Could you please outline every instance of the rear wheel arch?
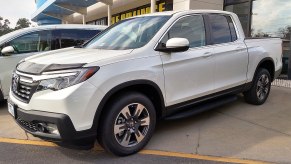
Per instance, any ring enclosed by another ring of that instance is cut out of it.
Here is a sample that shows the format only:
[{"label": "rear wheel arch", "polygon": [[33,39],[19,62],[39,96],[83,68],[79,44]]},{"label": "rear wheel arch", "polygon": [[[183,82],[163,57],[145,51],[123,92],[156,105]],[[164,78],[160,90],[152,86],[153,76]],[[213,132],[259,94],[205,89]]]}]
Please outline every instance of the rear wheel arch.
[{"label": "rear wheel arch", "polygon": [[163,94],[161,90],[157,84],[151,81],[147,80],[136,80],[132,81],[126,82],[114,87],[108,92],[105,95],[98,106],[97,110],[95,114],[92,128],[96,130],[97,130],[102,118],[101,116],[105,113],[103,110],[108,102],[116,96],[126,92],[131,91],[139,92],[143,94],[149,98],[153,103],[155,107],[157,116],[157,118],[161,118],[164,114],[165,110],[165,104]]},{"label": "rear wheel arch", "polygon": [[255,77],[258,72],[258,71],[260,68],[264,68],[269,71],[269,72],[271,76],[271,80],[273,81],[275,76],[275,66],[274,61],[271,57],[267,57],[267,58],[262,59],[259,63],[254,73],[253,79],[253,81]]}]

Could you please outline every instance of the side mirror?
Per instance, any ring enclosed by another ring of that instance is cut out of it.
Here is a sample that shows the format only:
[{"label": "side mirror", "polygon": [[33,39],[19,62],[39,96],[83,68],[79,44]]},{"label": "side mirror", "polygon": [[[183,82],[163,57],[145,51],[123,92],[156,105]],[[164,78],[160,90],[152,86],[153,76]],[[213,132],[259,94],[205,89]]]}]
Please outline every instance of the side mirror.
[{"label": "side mirror", "polygon": [[9,56],[16,51],[15,50],[12,46],[6,46],[8,47],[4,47],[1,51],[2,55],[5,56]]},{"label": "side mirror", "polygon": [[157,51],[168,52],[183,52],[188,50],[189,48],[189,44],[190,46],[188,39],[184,38],[172,38],[167,41],[165,46],[164,46],[160,44],[158,46],[156,49]]}]

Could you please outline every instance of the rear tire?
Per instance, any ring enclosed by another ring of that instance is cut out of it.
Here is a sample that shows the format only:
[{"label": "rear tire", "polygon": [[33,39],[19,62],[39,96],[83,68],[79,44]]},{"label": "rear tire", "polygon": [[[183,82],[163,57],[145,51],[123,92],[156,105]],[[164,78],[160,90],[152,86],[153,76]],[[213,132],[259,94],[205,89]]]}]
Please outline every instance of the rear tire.
[{"label": "rear tire", "polygon": [[155,128],[156,122],[156,112],[153,104],[148,97],[140,93],[136,92],[128,92],[114,97],[108,104],[104,109],[105,113],[101,116],[102,118],[101,123],[99,127],[98,133],[99,133],[98,141],[103,148],[108,151],[116,155],[120,156],[124,156],[136,153],[144,147],[148,142],[152,136]]},{"label": "rear tire", "polygon": [[263,68],[259,68],[254,78],[252,86],[248,91],[244,92],[245,101],[248,103],[255,105],[260,105],[264,104],[268,97],[270,92],[271,86],[271,78],[270,74],[268,70]]}]

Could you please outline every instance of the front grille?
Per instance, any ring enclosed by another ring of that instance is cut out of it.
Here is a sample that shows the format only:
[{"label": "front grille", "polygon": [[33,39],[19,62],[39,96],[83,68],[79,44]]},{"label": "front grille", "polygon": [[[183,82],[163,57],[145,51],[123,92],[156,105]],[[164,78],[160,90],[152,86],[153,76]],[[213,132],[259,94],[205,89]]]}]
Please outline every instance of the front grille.
[{"label": "front grille", "polygon": [[36,90],[38,85],[37,83],[33,83],[32,79],[26,78],[28,77],[20,76],[14,73],[13,75],[11,88],[13,93],[16,97],[19,100],[23,102],[28,103],[30,100],[32,96]]},{"label": "front grille", "polygon": [[37,124],[36,124],[32,122],[25,121],[18,117],[17,120],[17,121],[22,127],[31,132],[37,132],[38,131]]}]

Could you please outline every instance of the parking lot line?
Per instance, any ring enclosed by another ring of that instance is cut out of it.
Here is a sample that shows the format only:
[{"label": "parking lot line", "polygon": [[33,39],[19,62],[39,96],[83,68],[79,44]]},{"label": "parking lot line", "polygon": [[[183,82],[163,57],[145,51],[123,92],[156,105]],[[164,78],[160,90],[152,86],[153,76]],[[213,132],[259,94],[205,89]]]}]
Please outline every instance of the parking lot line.
[{"label": "parking lot line", "polygon": [[[268,164],[267,162],[263,162],[251,160],[237,159],[238,158],[221,157],[209,156],[193,154],[183,153],[175,152],[171,152],[155,150],[141,150],[138,154],[151,155],[161,156],[172,157],[184,158],[193,159],[221,162],[234,163],[253,164]],[[51,142],[43,141],[26,140],[16,139],[4,138],[0,138],[0,143],[8,143],[17,144],[28,145],[41,146],[52,147],[56,147],[59,146]],[[92,149],[95,151],[99,151],[103,150],[100,146],[96,146]]]}]

